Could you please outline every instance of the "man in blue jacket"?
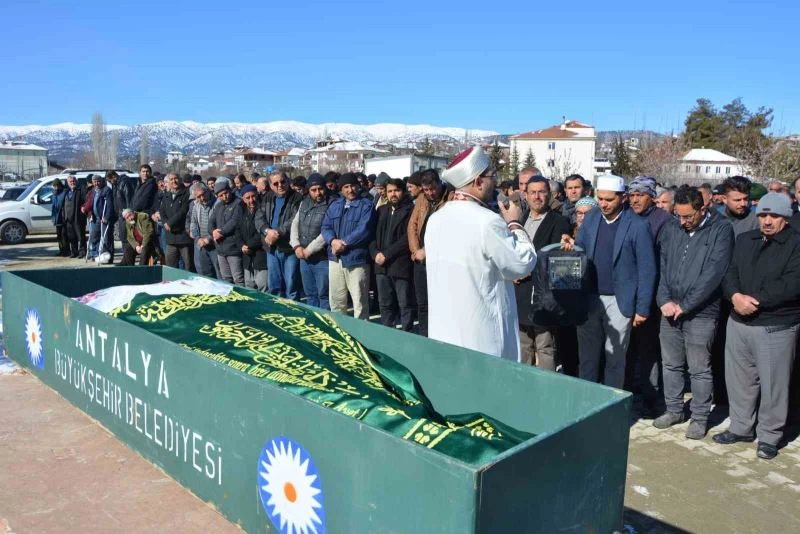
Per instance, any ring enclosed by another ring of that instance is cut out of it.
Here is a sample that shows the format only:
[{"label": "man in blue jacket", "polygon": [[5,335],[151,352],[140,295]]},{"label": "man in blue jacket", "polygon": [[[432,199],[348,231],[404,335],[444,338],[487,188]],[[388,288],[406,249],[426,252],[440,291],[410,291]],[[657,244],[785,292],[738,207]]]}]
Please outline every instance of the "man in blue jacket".
[{"label": "man in blue jacket", "polygon": [[332,202],[323,220],[321,231],[328,251],[329,265],[329,297],[331,310],[343,313],[347,313],[347,298],[349,294],[353,302],[355,318],[369,319],[369,252],[368,247],[373,238],[375,225],[375,215],[372,199],[359,196],[359,185],[356,176],[351,173],[345,173],[339,179],[338,184],[341,195]]},{"label": "man in blue jacket", "polygon": [[51,211],[51,220],[56,229],[59,252],[55,255],[67,257],[70,255],[69,246],[69,241],[67,240],[64,216],[63,211],[64,200],[66,195],[63,184],[57,177],[52,183],[53,193]]},{"label": "man in blue jacket", "polygon": [[116,220],[116,214],[114,210],[112,189],[106,184],[105,176],[95,175],[91,179],[95,190],[92,203],[92,215],[94,222],[90,235],[90,248],[91,252],[90,256],[93,258],[104,252],[110,253],[110,258],[109,263],[113,263],[114,252],[113,231],[113,226]]},{"label": "man in blue jacket", "polygon": [[589,316],[586,323],[577,327],[579,350],[579,377],[598,383],[601,375],[600,362],[605,355],[603,383],[611,387],[623,388],[626,358],[631,328],[641,326],[649,316],[656,283],[656,266],[653,240],[648,222],[625,207],[625,186],[623,178],[612,175],[604,175],[597,178],[596,197],[600,206],[588,212],[574,242],[569,236],[562,237],[562,246],[568,250],[573,244],[583,248],[590,262],[590,276],[593,286],[589,290]]}]

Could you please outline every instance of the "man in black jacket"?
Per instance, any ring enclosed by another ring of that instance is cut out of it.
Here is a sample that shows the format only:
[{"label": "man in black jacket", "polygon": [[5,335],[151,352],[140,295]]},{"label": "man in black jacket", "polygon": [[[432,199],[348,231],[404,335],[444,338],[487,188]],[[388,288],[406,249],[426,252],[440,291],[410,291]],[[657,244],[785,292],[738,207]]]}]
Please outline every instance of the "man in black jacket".
[{"label": "man in black jacket", "polygon": [[231,190],[229,181],[224,178],[220,178],[215,182],[214,191],[219,202],[211,212],[208,224],[208,228],[216,247],[220,276],[225,281],[244,286],[244,276],[241,246],[237,230],[239,221],[242,216],[243,207],[241,201],[235,196]]},{"label": "man in black jacket", "polygon": [[303,287],[308,305],[319,307],[326,310],[330,309],[329,300],[329,263],[324,239],[321,233],[321,226],[328,208],[332,200],[325,185],[324,179],[318,172],[310,175],[307,182],[308,194],[301,202],[292,224],[290,236],[290,243],[300,261],[300,270]]},{"label": "man in black jacket", "polygon": [[662,314],[659,334],[662,357],[664,396],[667,411],[652,423],[657,428],[666,428],[686,420],[683,408],[684,368],[687,367],[691,382],[691,422],[686,433],[688,439],[702,439],[706,433],[708,416],[711,410],[713,387],[711,360],[711,349],[717,327],[721,296],[720,286],[730,263],[734,244],[734,234],[732,224],[713,209],[706,208],[702,194],[695,188],[683,186],[674,194],[676,218],[664,225],[660,242],[660,278],[655,300]]},{"label": "man in black jacket", "polygon": [[86,215],[81,211],[81,207],[86,200],[86,190],[78,183],[74,174],[67,177],[67,186],[63,209],[63,215],[67,238],[70,248],[70,257],[75,258],[81,256],[85,256],[87,243],[86,238]]},{"label": "man in black jacket", "polygon": [[763,459],[773,459],[777,454],[787,417],[790,380],[800,324],[800,236],[787,225],[792,215],[790,199],[784,193],[769,193],[761,199],[756,210],[760,230],[744,232],[737,237],[733,259],[723,282],[723,292],[731,301],[733,308],[727,325],[725,370],[730,408],[730,425],[728,430],[714,436],[715,443],[726,444],[754,440],[754,429],[758,441],[757,456]]},{"label": "man in black jacket", "polygon": [[[113,204],[114,210],[116,214],[117,226],[117,232],[120,239],[124,258],[126,257],[126,250],[131,247],[126,238],[126,222],[122,215],[122,211],[129,208],[133,196],[134,186],[131,179],[126,178],[121,179],[115,171],[111,170],[106,173],[106,181],[112,186]],[[130,252],[127,256],[130,257]]]},{"label": "man in black jacket", "polygon": [[163,227],[163,231],[166,235],[166,241],[165,262],[167,266],[178,267],[178,259],[181,258],[188,271],[195,272],[194,259],[193,241],[189,234],[188,215],[190,200],[189,189],[182,186],[179,176],[175,173],[169,173],[165,179],[167,188],[161,198],[158,215]]},{"label": "man in black jacket", "polygon": [[140,180],[132,196],[129,207],[133,212],[144,212],[152,214],[155,207],[156,194],[159,189],[152,174],[152,170],[149,165],[145,164],[140,167]]},{"label": "man in black jacket", "polygon": [[[568,218],[551,209],[551,192],[549,180],[539,175],[535,175],[525,180],[525,189],[519,192],[529,208],[528,215],[524,222],[524,228],[537,252],[543,247],[560,242],[562,234],[570,234],[571,226]],[[533,286],[530,276],[518,281],[515,288],[521,329],[528,339],[521,339],[523,362],[552,371],[556,371],[556,342],[557,328],[550,326],[546,327],[534,324],[531,317],[531,298]]]},{"label": "man in black jacket", "polygon": [[406,194],[406,189],[403,180],[389,178],[385,184],[385,192],[387,203],[377,208],[377,220],[375,240],[370,243],[370,254],[374,261],[382,324],[393,328],[397,325],[398,313],[402,330],[411,331],[413,327],[412,274],[412,263],[409,253],[407,229],[413,206],[411,201]]},{"label": "man in black jacket", "polygon": [[290,187],[288,176],[282,171],[276,171],[269,175],[272,194],[266,197],[256,213],[255,221],[267,247],[268,293],[299,301],[301,288],[299,266],[299,261],[289,242],[292,221],[297,213],[302,197],[294,192]]},{"label": "man in black jacket", "polygon": [[243,213],[237,227],[237,232],[241,243],[242,259],[244,274],[245,286],[257,289],[262,292],[267,292],[267,275],[265,253],[260,233],[255,220],[258,209],[258,197],[256,187],[251,184],[245,184],[240,191],[243,208]]}]

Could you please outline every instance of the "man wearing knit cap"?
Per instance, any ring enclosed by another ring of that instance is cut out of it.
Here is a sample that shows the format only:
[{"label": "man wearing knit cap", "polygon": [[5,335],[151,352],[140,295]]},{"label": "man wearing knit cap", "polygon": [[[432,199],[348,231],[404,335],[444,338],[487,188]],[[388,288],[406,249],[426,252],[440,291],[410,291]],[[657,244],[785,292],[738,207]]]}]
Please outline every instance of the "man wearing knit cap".
[{"label": "man wearing knit cap", "polygon": [[600,206],[587,214],[575,240],[566,235],[562,239],[562,247],[568,251],[575,245],[582,247],[591,263],[590,267],[594,272],[593,286],[587,296],[590,300],[588,321],[577,328],[579,348],[579,376],[586,380],[598,382],[601,374],[600,363],[605,359],[603,383],[611,387],[622,388],[625,374],[626,356],[631,328],[642,326],[650,313],[656,282],[656,263],[652,236],[647,222],[625,207],[625,184],[621,177],[608,174],[598,176],[596,197]]},{"label": "man wearing knit cap", "polygon": [[422,171],[415,171],[408,178],[406,187],[413,204],[416,204],[416,200],[422,193],[422,185],[421,181]]},{"label": "man wearing knit cap", "polygon": [[308,194],[302,201],[292,223],[290,235],[290,244],[300,262],[300,271],[303,288],[308,305],[330,310],[329,299],[329,265],[324,238],[321,231],[322,223],[329,206],[333,200],[325,186],[324,178],[318,173],[314,173],[309,176],[307,183]]},{"label": "man wearing knit cap", "polygon": [[369,319],[369,275],[370,267],[368,263],[369,252],[368,247],[374,235],[375,219],[375,211],[371,200],[359,195],[360,186],[355,175],[351,173],[345,173],[339,179],[340,196],[331,203],[323,219],[321,230],[327,249],[329,264],[329,298],[331,310],[346,314],[348,295],[352,298],[355,318]]},{"label": "man wearing knit cap", "polygon": [[[626,366],[626,385],[640,393],[643,399],[650,407],[650,411],[657,415],[662,413],[661,406],[663,402],[659,384],[660,362],[659,326],[661,317],[658,308],[653,300],[648,318],[644,324],[631,332],[629,360]],[[630,207],[636,215],[648,222],[654,243],[658,243],[660,233],[665,223],[672,219],[668,213],[655,205],[656,183],[655,179],[647,176],[638,176],[628,184],[628,199]],[[656,267],[658,268],[658,257],[656,257]]]},{"label": "man wearing knit cap", "polygon": [[230,187],[230,182],[225,178],[221,177],[215,182],[214,191],[219,204],[211,211],[208,226],[211,236],[215,243],[220,276],[224,281],[244,286],[244,275],[242,259],[241,243],[238,237],[237,227],[243,212],[243,206],[240,199],[236,198]]},{"label": "man wearing knit cap", "polygon": [[757,456],[768,461],[777,455],[787,419],[790,381],[796,348],[800,319],[800,236],[788,226],[792,214],[790,199],[784,193],[769,193],[762,198],[756,210],[759,229],[742,233],[737,237],[732,261],[723,283],[723,292],[734,306],[727,324],[725,352],[725,370],[730,410],[730,425],[728,430],[714,436],[713,441],[724,445],[758,439]]},{"label": "man wearing knit cap", "polygon": [[477,145],[458,154],[443,174],[443,180],[456,188],[454,199],[430,216],[424,236],[427,266],[427,281],[429,296],[429,337],[514,361],[521,361],[516,300],[512,281],[527,275],[534,269],[536,258],[534,248],[522,225],[520,208],[515,204],[499,204],[500,216],[489,209],[488,203],[493,198],[497,177],[485,152]]},{"label": "man wearing knit cap", "polygon": [[381,172],[378,176],[376,180],[375,187],[376,193],[374,198],[375,210],[388,202],[388,199],[386,195],[386,186],[388,182],[391,178],[387,173]]}]

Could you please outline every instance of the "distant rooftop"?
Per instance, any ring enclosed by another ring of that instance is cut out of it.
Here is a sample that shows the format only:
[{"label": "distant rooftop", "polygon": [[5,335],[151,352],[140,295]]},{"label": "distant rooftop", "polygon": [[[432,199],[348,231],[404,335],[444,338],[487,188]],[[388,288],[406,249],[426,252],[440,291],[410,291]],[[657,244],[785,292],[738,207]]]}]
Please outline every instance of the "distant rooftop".
[{"label": "distant rooftop", "polygon": [[20,141],[0,141],[0,148],[8,149],[23,150],[32,150],[47,151],[47,149],[38,145],[30,144]]},{"label": "distant rooftop", "polygon": [[592,129],[593,126],[572,120],[566,120],[562,123],[547,128],[521,133],[511,137],[515,139],[566,139],[580,136],[585,133],[577,130]]},{"label": "distant rooftop", "polygon": [[700,149],[691,149],[682,159],[683,161],[704,162],[727,162],[736,163],[740,162],[734,157],[713,149],[698,148]]}]

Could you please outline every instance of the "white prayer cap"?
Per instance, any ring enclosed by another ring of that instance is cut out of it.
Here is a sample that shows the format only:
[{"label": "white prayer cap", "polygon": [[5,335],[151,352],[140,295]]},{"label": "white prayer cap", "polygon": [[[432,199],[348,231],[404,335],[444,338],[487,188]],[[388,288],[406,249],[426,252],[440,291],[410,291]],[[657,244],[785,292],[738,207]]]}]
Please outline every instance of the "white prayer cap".
[{"label": "white prayer cap", "polygon": [[625,183],[623,178],[612,174],[605,174],[597,177],[597,184],[595,189],[598,191],[608,191],[620,193],[625,192]]},{"label": "white prayer cap", "polygon": [[458,154],[442,174],[442,179],[457,189],[465,186],[474,180],[481,174],[490,167],[490,162],[488,157],[481,147],[477,146],[473,146]]}]

